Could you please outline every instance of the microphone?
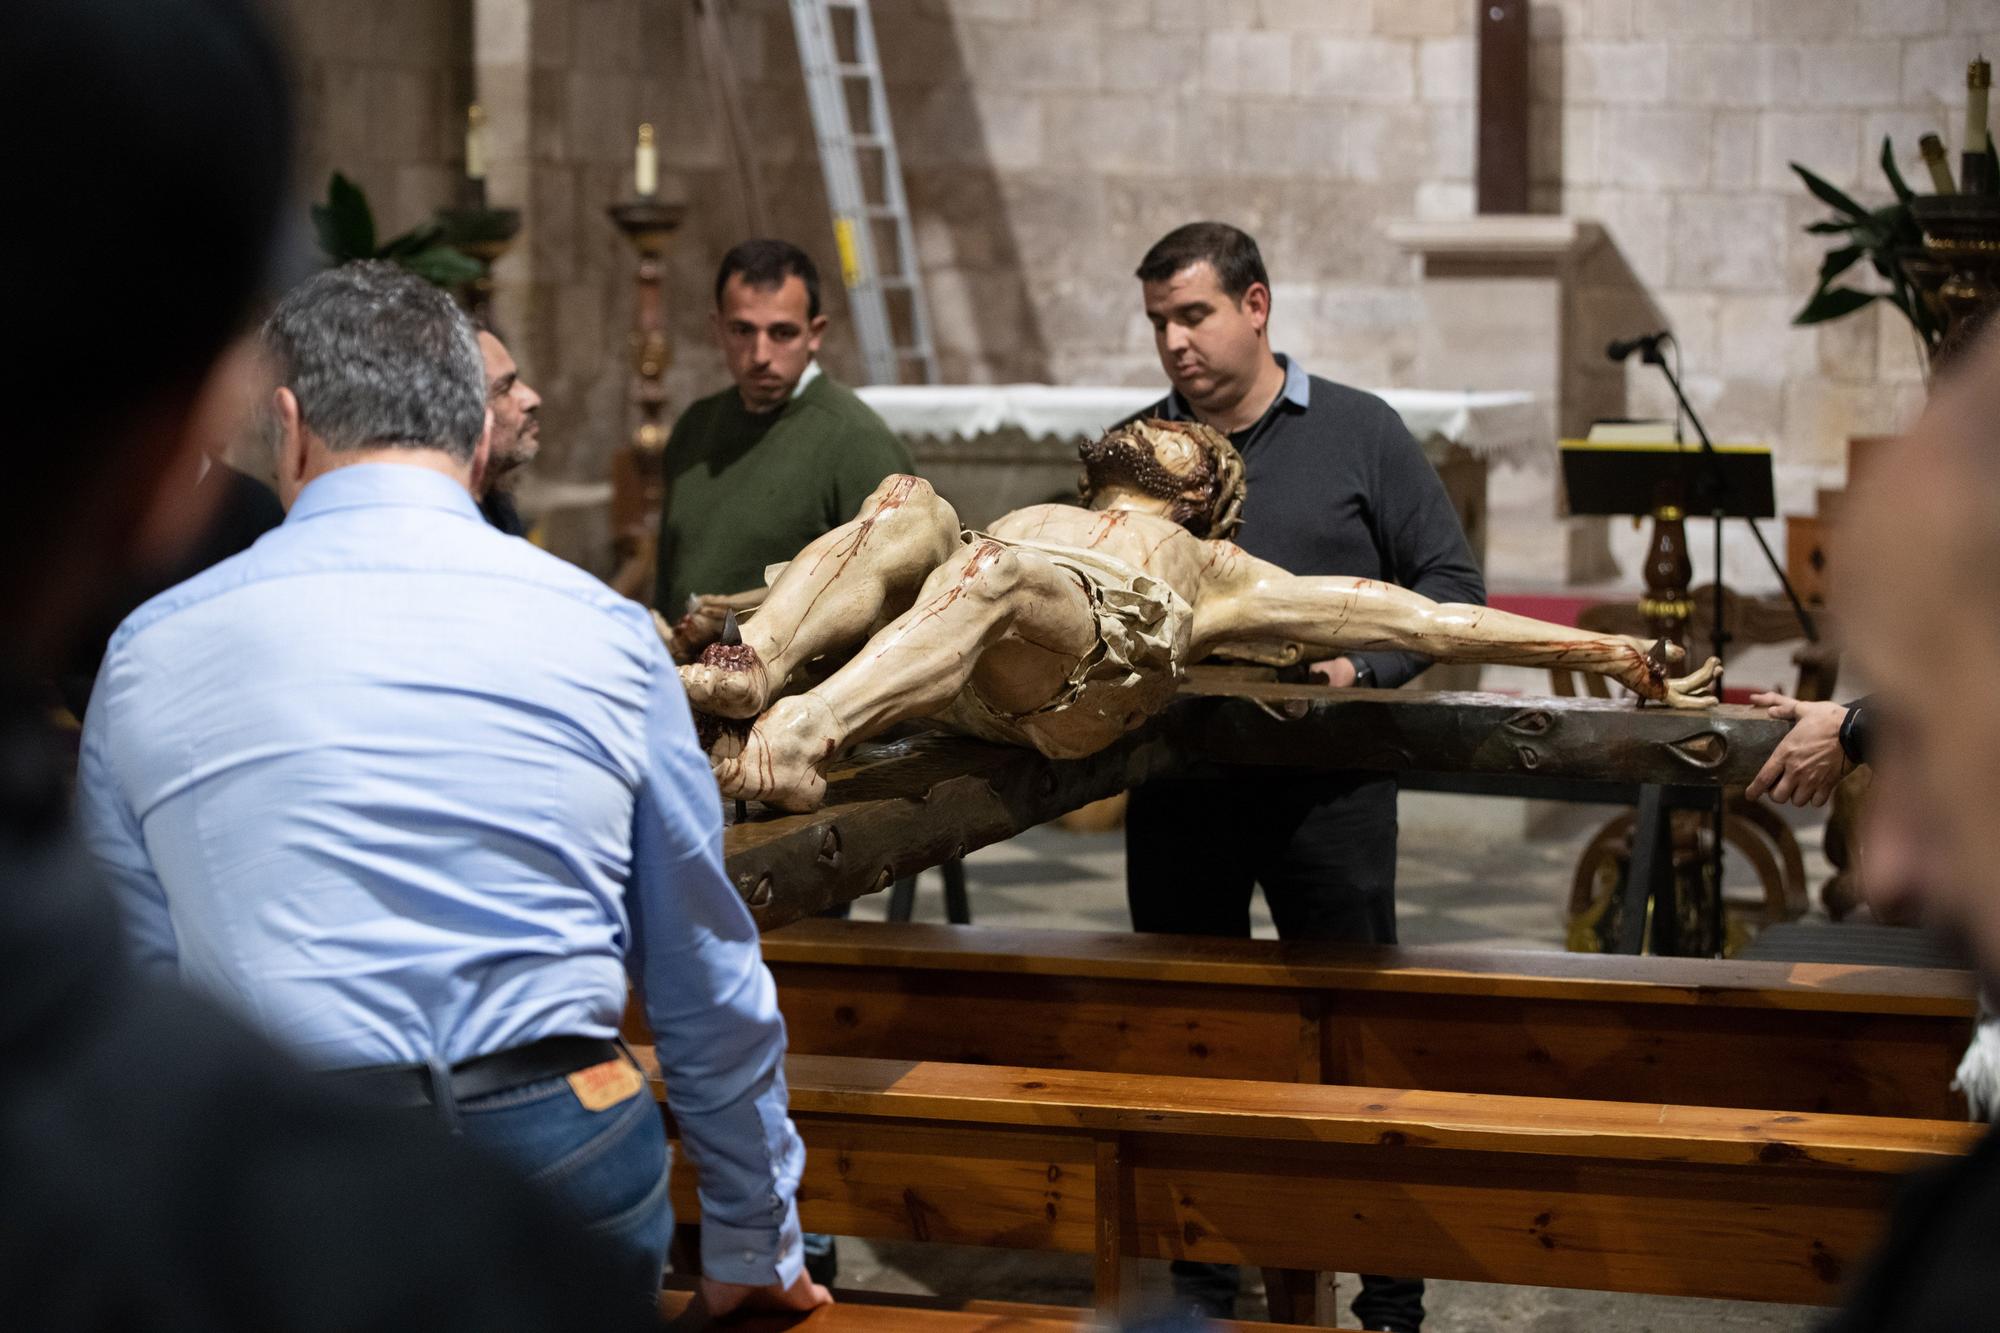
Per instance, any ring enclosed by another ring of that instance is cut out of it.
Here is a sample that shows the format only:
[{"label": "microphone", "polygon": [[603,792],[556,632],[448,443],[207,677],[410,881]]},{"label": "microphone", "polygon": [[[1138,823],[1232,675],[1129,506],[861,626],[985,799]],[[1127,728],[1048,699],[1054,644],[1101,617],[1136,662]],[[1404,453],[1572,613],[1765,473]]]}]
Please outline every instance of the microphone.
[{"label": "microphone", "polygon": [[1672,338],[1671,330],[1662,330],[1634,337],[1614,340],[1607,345],[1606,352],[1607,358],[1614,362],[1625,362],[1635,351],[1643,353],[1644,359],[1650,362],[1657,358],[1659,343]]}]

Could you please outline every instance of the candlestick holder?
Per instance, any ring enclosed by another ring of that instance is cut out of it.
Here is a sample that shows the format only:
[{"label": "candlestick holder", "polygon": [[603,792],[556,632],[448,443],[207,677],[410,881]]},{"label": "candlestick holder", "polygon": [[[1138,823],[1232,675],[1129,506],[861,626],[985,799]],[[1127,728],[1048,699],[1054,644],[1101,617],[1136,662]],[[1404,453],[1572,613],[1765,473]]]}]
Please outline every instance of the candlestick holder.
[{"label": "candlestick holder", "polygon": [[495,288],[493,268],[510,247],[520,230],[521,216],[519,209],[487,207],[484,203],[484,181],[476,182],[476,202],[463,207],[440,209],[435,218],[444,229],[442,240],[483,263],[483,273],[460,289],[459,298],[476,321],[490,327],[492,301]]},{"label": "candlestick holder", "polygon": [[1945,275],[1935,288],[1936,307],[1944,316],[1945,329],[1938,352],[1946,354],[1967,342],[2000,304],[2000,195],[1918,196],[1909,206],[1922,230],[1924,252]]},{"label": "candlestick holder", "polygon": [[664,484],[660,458],[667,439],[664,377],[671,358],[663,292],[664,258],[670,238],[685,218],[685,205],[650,198],[612,204],[606,211],[636,252],[634,321],[629,340],[633,371],[630,396],[637,417],[627,444],[613,453],[612,467],[613,589],[638,600],[650,601]]}]

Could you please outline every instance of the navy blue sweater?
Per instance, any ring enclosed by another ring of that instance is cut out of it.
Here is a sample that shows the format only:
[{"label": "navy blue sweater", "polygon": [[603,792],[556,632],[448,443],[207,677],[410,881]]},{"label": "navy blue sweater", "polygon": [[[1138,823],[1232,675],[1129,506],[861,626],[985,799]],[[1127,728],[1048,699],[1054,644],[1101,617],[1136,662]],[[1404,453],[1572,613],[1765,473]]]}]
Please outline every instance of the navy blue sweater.
[{"label": "navy blue sweater", "polygon": [[[1386,580],[1442,603],[1485,603],[1484,581],[1439,476],[1394,409],[1373,394],[1309,375],[1280,355],[1287,370],[1286,387],[1260,422],[1231,436],[1245,460],[1247,488],[1242,527],[1233,539],[1251,554],[1300,575],[1341,575]],[[1425,669],[1429,660],[1412,653],[1380,652],[1350,655],[1372,671],[1375,685],[1398,687]],[[1187,420],[1194,415],[1176,392],[1141,414]]]}]

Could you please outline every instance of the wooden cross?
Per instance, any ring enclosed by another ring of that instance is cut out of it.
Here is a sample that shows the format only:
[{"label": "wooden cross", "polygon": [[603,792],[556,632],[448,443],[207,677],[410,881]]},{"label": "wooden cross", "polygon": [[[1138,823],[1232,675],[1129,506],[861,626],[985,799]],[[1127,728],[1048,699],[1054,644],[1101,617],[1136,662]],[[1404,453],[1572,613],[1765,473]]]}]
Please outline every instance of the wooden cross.
[{"label": "wooden cross", "polygon": [[1478,43],[1478,124],[1476,172],[1476,211],[1481,214],[1507,214],[1528,212],[1529,44],[1529,0],[1476,0]]}]

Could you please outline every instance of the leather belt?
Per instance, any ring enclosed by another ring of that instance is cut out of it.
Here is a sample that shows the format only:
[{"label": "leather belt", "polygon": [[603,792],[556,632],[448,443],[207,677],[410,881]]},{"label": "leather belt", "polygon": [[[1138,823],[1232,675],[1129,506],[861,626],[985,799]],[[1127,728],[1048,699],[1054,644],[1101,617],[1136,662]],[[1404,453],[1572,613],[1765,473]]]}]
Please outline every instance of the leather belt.
[{"label": "leather belt", "polygon": [[[556,1035],[514,1048],[466,1060],[451,1067],[448,1077],[450,1097],[456,1104],[534,1082],[563,1076],[600,1063],[628,1057],[623,1044],[612,1039]],[[422,1064],[397,1064],[328,1071],[327,1079],[367,1101],[393,1110],[436,1106],[432,1068]]]}]

